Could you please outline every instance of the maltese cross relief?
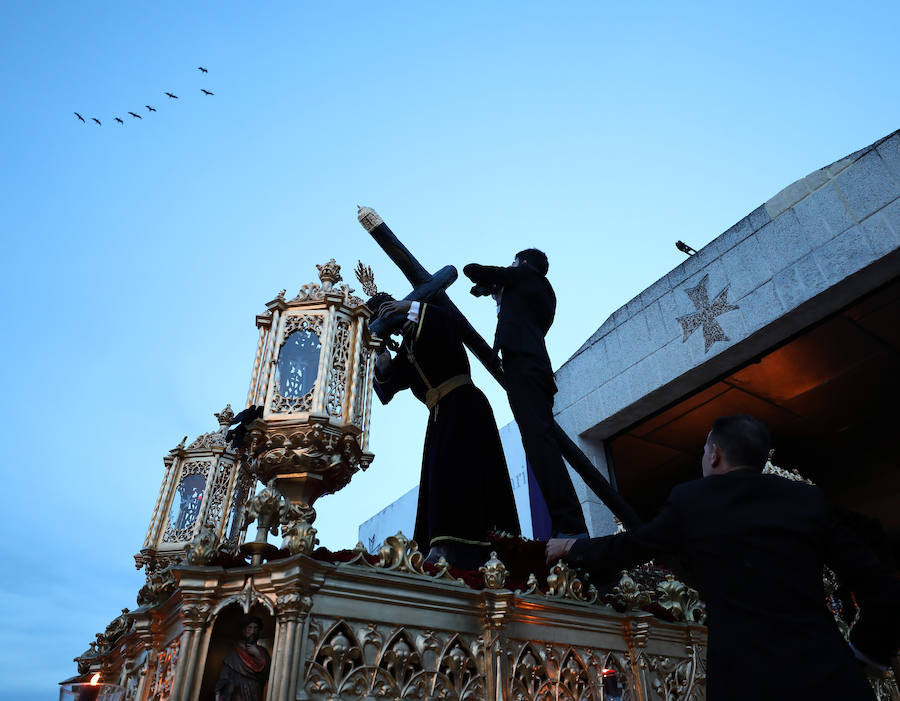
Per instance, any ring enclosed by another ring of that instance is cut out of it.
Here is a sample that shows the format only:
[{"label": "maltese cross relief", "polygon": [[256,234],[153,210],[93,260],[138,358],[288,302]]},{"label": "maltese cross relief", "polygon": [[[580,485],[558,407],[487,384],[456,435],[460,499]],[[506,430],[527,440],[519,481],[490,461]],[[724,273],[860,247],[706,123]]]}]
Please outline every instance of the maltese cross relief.
[{"label": "maltese cross relief", "polygon": [[702,326],[702,330],[705,344],[706,353],[716,341],[726,341],[730,340],[716,319],[720,315],[733,310],[739,309],[739,307],[728,303],[727,297],[729,285],[724,288],[710,304],[707,287],[709,275],[705,274],[696,286],[685,291],[697,310],[697,312],[681,316],[676,319],[683,328],[683,337],[682,342],[686,342],[696,329]]}]

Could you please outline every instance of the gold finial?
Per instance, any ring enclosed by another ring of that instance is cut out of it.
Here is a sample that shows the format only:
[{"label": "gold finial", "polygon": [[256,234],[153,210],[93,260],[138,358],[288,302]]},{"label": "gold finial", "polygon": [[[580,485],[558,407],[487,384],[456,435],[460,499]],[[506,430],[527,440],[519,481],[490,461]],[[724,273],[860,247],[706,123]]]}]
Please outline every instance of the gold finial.
[{"label": "gold finial", "polygon": [[370,266],[366,266],[359,260],[354,274],[361,284],[366,295],[373,296],[378,292],[377,286],[375,285],[374,276]]},{"label": "gold finial", "polygon": [[485,585],[488,589],[497,590],[503,588],[507,577],[508,572],[504,565],[497,557],[497,552],[491,551],[489,560],[478,570],[483,574]]},{"label": "gold finial", "polygon": [[229,403],[221,412],[213,413],[221,428],[222,427],[228,427],[235,415]]},{"label": "gold finial", "polygon": [[358,219],[362,226],[370,233],[376,228],[383,223],[383,219],[378,214],[375,210],[369,207],[360,207],[358,204]]},{"label": "gold finial", "polygon": [[333,257],[329,262],[322,265],[317,264],[316,266],[319,272],[320,281],[324,284],[331,285],[340,281],[343,279],[340,273],[341,266],[337,264]]}]

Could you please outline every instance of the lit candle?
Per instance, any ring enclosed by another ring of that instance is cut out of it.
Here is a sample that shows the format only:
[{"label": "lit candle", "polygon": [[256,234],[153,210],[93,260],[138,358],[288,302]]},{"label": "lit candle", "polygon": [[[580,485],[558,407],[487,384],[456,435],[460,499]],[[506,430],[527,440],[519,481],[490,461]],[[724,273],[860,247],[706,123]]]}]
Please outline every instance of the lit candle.
[{"label": "lit candle", "polygon": [[99,681],[101,673],[97,672],[91,678],[88,684],[79,685],[78,693],[76,697],[76,701],[96,701],[102,688]]}]

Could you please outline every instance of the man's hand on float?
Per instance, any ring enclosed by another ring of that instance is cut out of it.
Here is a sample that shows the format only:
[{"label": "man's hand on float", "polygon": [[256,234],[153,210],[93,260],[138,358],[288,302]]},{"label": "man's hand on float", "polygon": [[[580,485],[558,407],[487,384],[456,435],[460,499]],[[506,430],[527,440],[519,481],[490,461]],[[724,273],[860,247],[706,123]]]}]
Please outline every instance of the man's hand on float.
[{"label": "man's hand on float", "polygon": [[394,301],[383,305],[378,316],[386,318],[396,314],[408,314],[411,307],[411,301],[400,300],[398,301]]},{"label": "man's hand on float", "polygon": [[545,549],[546,561],[549,566],[551,566],[566,556],[576,541],[576,538],[555,538],[547,541]]}]

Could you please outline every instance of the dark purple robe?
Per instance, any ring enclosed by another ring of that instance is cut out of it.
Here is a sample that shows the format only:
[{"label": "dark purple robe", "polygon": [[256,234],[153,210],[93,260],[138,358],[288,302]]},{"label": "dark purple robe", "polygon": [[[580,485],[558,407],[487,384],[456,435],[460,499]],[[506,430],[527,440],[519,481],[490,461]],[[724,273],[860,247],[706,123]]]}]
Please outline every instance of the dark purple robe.
[{"label": "dark purple robe", "polygon": [[[493,530],[516,534],[520,533],[513,493],[493,412],[484,394],[470,382],[451,390],[430,410],[424,447],[414,539],[426,553],[431,545],[446,540],[487,545],[486,535]],[[463,321],[459,314],[434,305],[422,303],[418,321],[404,332],[403,343],[385,376],[376,371],[375,390],[382,403],[387,404],[397,392],[408,388],[424,404],[429,386],[437,387],[452,377],[470,374],[469,362],[462,341]]]}]

